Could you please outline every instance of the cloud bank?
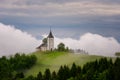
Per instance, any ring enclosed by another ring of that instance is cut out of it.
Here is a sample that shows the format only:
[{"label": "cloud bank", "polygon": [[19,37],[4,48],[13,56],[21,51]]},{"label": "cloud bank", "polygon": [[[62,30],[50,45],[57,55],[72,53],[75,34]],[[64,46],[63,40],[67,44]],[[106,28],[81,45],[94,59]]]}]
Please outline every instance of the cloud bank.
[{"label": "cloud bank", "polygon": [[[98,34],[87,33],[83,35],[77,40],[72,38],[61,38],[55,37],[55,47],[57,47],[57,45],[61,42],[62,42],[67,46],[72,49],[82,49],[89,53],[89,54],[96,55],[110,56],[114,56],[115,52],[120,52],[120,44],[115,38],[111,37],[104,37]],[[36,50],[35,49],[35,48],[40,45],[41,41],[42,40],[39,40],[27,33],[15,28],[14,26],[8,25],[7,25],[0,23],[0,56],[7,55],[11,55],[17,53],[17,52],[30,53]],[[43,36],[45,36],[44,34]]]},{"label": "cloud bank", "polygon": [[0,56],[6,55],[10,55],[14,54],[18,52],[25,53],[29,53],[35,51],[36,46],[37,46],[39,45],[41,41],[40,41],[33,37],[29,34],[18,29],[14,28],[14,26],[9,25],[5,25],[1,23],[0,24]]},{"label": "cloud bank", "polygon": [[89,53],[90,54],[95,55],[110,56],[114,56],[115,52],[120,52],[120,43],[118,43],[118,41],[112,37],[104,37],[100,35],[97,34],[87,33],[83,35],[78,39],[80,40],[76,40],[71,38],[65,38],[61,39],[59,38],[55,38],[55,46],[61,42],[62,42],[67,46],[72,49],[82,49]]}]

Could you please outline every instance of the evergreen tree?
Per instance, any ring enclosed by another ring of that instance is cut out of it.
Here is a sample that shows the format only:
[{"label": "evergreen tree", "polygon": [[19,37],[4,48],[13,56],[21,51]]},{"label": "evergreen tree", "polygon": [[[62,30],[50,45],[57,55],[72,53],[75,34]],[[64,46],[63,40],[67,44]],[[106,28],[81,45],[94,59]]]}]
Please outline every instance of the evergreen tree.
[{"label": "evergreen tree", "polygon": [[52,71],[51,80],[58,80],[57,77],[58,79],[56,72],[54,71],[53,73]]},{"label": "evergreen tree", "polygon": [[71,77],[75,77],[77,74],[77,68],[75,63],[73,63],[70,73],[71,75]]},{"label": "evergreen tree", "polygon": [[120,58],[117,58],[115,61],[112,72],[110,72],[115,74],[113,74],[114,76],[114,80],[119,80],[120,78]]},{"label": "evergreen tree", "polygon": [[69,67],[65,65],[63,69],[63,73],[64,77],[65,80],[69,78],[70,78],[70,71]]},{"label": "evergreen tree", "polygon": [[45,69],[47,70],[45,71],[43,79],[46,80],[51,80],[51,74],[49,69]]},{"label": "evergreen tree", "polygon": [[108,63],[107,58],[101,58],[99,61],[99,71],[102,72],[102,71],[107,69],[111,66],[109,66],[109,61]]},{"label": "evergreen tree", "polygon": [[81,67],[79,65],[77,68],[76,74],[78,75],[82,75]]},{"label": "evergreen tree", "polygon": [[37,76],[36,80],[42,80],[43,79],[42,74],[40,71]]},{"label": "evergreen tree", "polygon": [[62,66],[61,66],[57,74],[58,76],[58,80],[65,80],[64,77],[63,72],[64,74],[64,70]]}]

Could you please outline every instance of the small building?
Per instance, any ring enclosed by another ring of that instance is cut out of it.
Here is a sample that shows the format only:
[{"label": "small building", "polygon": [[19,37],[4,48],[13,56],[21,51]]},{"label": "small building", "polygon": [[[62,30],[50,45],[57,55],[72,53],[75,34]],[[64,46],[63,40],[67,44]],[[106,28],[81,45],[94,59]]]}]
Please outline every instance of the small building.
[{"label": "small building", "polygon": [[41,45],[36,48],[38,51],[46,51],[47,49],[47,44],[42,43]]},{"label": "small building", "polygon": [[50,51],[54,50],[54,37],[51,30],[50,31],[50,32],[46,39],[48,41],[44,42],[44,40],[41,45],[36,48],[37,50],[42,51],[48,51],[46,50]]}]

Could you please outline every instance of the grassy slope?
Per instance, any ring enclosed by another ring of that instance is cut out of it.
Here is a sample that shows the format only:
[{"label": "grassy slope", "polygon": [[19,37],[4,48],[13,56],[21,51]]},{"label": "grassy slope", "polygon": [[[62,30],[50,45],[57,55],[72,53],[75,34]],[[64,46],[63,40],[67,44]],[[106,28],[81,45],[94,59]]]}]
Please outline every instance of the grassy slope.
[{"label": "grassy slope", "polygon": [[56,70],[57,71],[61,65],[66,65],[71,66],[74,61],[77,65],[79,65],[83,66],[86,62],[95,61],[93,60],[99,59],[102,57],[100,56],[95,56],[91,55],[93,56],[82,54],[76,54],[61,52],[50,52],[47,54],[46,54],[39,52],[34,52],[36,53],[32,53],[36,55],[38,59],[36,65],[31,68],[30,70],[26,71],[25,75],[27,76],[31,75],[36,76],[37,75],[39,71],[44,72],[46,68],[48,68],[52,71]]}]

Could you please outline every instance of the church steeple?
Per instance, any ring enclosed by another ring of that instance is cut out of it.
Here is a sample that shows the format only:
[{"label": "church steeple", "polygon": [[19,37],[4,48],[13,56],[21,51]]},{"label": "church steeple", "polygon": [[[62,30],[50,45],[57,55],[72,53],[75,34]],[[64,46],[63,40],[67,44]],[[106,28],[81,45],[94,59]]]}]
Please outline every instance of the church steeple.
[{"label": "church steeple", "polygon": [[38,50],[45,51],[47,50],[52,51],[54,50],[54,37],[52,33],[51,29],[50,27],[50,31],[49,34],[46,39],[47,39],[47,42],[45,44],[44,42],[39,46],[37,48]]},{"label": "church steeple", "polygon": [[52,32],[50,27],[50,32],[47,38],[47,50],[52,50],[50,51],[54,50],[54,37],[52,33]]},{"label": "church steeple", "polygon": [[50,32],[48,36],[48,38],[54,38],[53,33],[52,35],[51,26],[50,28]]},{"label": "church steeple", "polygon": [[54,38],[53,34],[52,33],[50,29],[50,32],[48,36],[48,38]]}]

